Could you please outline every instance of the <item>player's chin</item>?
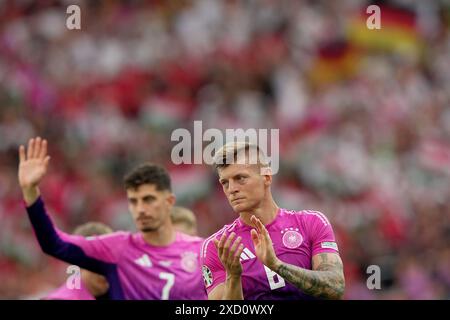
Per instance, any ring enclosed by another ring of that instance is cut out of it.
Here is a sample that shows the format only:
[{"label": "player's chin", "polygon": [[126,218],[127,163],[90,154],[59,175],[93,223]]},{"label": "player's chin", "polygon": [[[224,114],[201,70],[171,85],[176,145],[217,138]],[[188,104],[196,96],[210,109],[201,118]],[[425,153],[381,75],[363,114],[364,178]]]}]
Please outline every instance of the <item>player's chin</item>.
[{"label": "player's chin", "polygon": [[154,232],[158,230],[158,227],[152,227],[146,226],[141,228],[140,227],[140,231],[144,233],[149,232]]},{"label": "player's chin", "polygon": [[244,212],[245,211],[249,211],[247,210],[251,208],[250,207],[247,203],[241,202],[243,203],[239,202],[238,203],[234,202],[235,203],[231,203],[231,205],[233,209],[236,213]]},{"label": "player's chin", "polygon": [[158,230],[160,226],[155,223],[152,224],[148,223],[143,223],[138,226],[138,229],[142,232],[153,232]]}]

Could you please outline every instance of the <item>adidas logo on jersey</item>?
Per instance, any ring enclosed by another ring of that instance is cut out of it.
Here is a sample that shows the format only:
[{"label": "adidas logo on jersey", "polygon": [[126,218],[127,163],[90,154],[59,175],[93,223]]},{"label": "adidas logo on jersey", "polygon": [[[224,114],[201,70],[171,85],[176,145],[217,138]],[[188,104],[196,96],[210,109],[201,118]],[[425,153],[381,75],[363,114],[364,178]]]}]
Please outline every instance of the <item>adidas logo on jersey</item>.
[{"label": "adidas logo on jersey", "polygon": [[165,267],[169,267],[172,263],[172,261],[166,260],[161,260],[163,261],[159,261],[159,264]]},{"label": "adidas logo on jersey", "polygon": [[141,266],[146,267],[152,267],[153,265],[148,255],[146,253],[139,258],[135,260],[135,263]]},{"label": "adidas logo on jersey", "polygon": [[247,260],[253,259],[257,257],[247,248],[244,248],[242,254],[241,252],[240,260],[241,262]]}]

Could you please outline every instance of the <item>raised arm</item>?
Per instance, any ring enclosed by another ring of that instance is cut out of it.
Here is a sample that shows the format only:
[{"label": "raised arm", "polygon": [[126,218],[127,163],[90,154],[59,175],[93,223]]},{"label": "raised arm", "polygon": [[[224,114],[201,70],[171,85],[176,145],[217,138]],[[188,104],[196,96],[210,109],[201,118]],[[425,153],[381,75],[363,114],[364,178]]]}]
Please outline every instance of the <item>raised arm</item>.
[{"label": "raised arm", "polygon": [[272,243],[270,236],[267,230],[260,220],[253,216],[251,217],[256,229],[252,229],[251,233],[258,259],[265,265],[306,294],[314,297],[328,299],[341,299],[344,293],[345,285],[342,260],[337,253],[320,253],[313,256],[312,261],[312,270],[305,269],[291,264],[286,263],[277,258]]},{"label": "raised arm", "polygon": [[40,192],[38,186],[42,179],[46,174],[50,158],[47,154],[47,141],[38,137],[35,139],[30,139],[28,143],[28,147],[25,151],[25,147],[21,145],[19,148],[19,163],[18,176],[19,184],[22,190],[24,200],[27,206],[31,206],[36,201],[40,195]]},{"label": "raised arm", "polygon": [[44,203],[41,198],[38,186],[47,171],[48,165],[50,158],[47,154],[47,141],[39,138],[29,140],[27,150],[21,145],[19,149],[19,158],[20,162],[19,166],[18,175],[19,182],[27,208],[28,215],[39,243],[43,252],[66,262],[77,265],[81,267],[97,273],[105,274],[113,265],[117,261],[117,256],[120,251],[120,240],[124,237],[123,233],[116,233],[103,236],[95,237],[89,240],[81,236],[68,235],[60,231],[55,227],[46,211]]}]

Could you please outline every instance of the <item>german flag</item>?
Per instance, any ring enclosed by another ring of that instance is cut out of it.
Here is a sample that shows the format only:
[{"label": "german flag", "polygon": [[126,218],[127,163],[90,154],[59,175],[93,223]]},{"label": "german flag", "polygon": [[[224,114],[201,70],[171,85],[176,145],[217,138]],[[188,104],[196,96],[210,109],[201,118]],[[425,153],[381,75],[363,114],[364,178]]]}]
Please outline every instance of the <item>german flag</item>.
[{"label": "german flag", "polygon": [[424,46],[417,24],[417,18],[415,13],[406,9],[386,5],[380,6],[380,29],[369,29],[367,25],[367,21],[371,14],[366,13],[366,9],[360,11],[349,21],[347,33],[348,38],[351,43],[362,48],[378,50],[382,50],[404,54],[420,55],[422,53]]},{"label": "german flag", "polygon": [[344,80],[350,78],[359,68],[360,55],[359,51],[346,40],[337,40],[321,45],[318,49],[317,54],[308,73],[308,77],[313,86],[319,86]]}]

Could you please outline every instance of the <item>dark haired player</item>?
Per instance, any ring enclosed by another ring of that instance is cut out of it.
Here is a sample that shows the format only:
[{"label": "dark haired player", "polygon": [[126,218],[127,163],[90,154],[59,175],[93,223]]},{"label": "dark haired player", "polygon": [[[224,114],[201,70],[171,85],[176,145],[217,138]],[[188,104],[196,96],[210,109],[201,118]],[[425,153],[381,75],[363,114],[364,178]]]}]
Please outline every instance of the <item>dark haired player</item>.
[{"label": "dark haired player", "polygon": [[39,138],[29,140],[27,151],[24,146],[20,146],[19,153],[20,161],[18,173],[19,182],[27,208],[28,214],[39,243],[44,252],[66,262],[105,276],[110,286],[109,295],[111,299],[141,299],[168,300],[207,299],[199,265],[199,255],[202,238],[194,237],[175,231],[170,218],[171,210],[176,198],[171,191],[171,183],[169,175],[163,167],[152,164],[144,164],[131,171],[124,180],[130,211],[139,233],[119,232],[89,238],[63,233],[54,226],[46,211],[38,186],[47,171],[50,158],[47,154],[47,141]]}]

